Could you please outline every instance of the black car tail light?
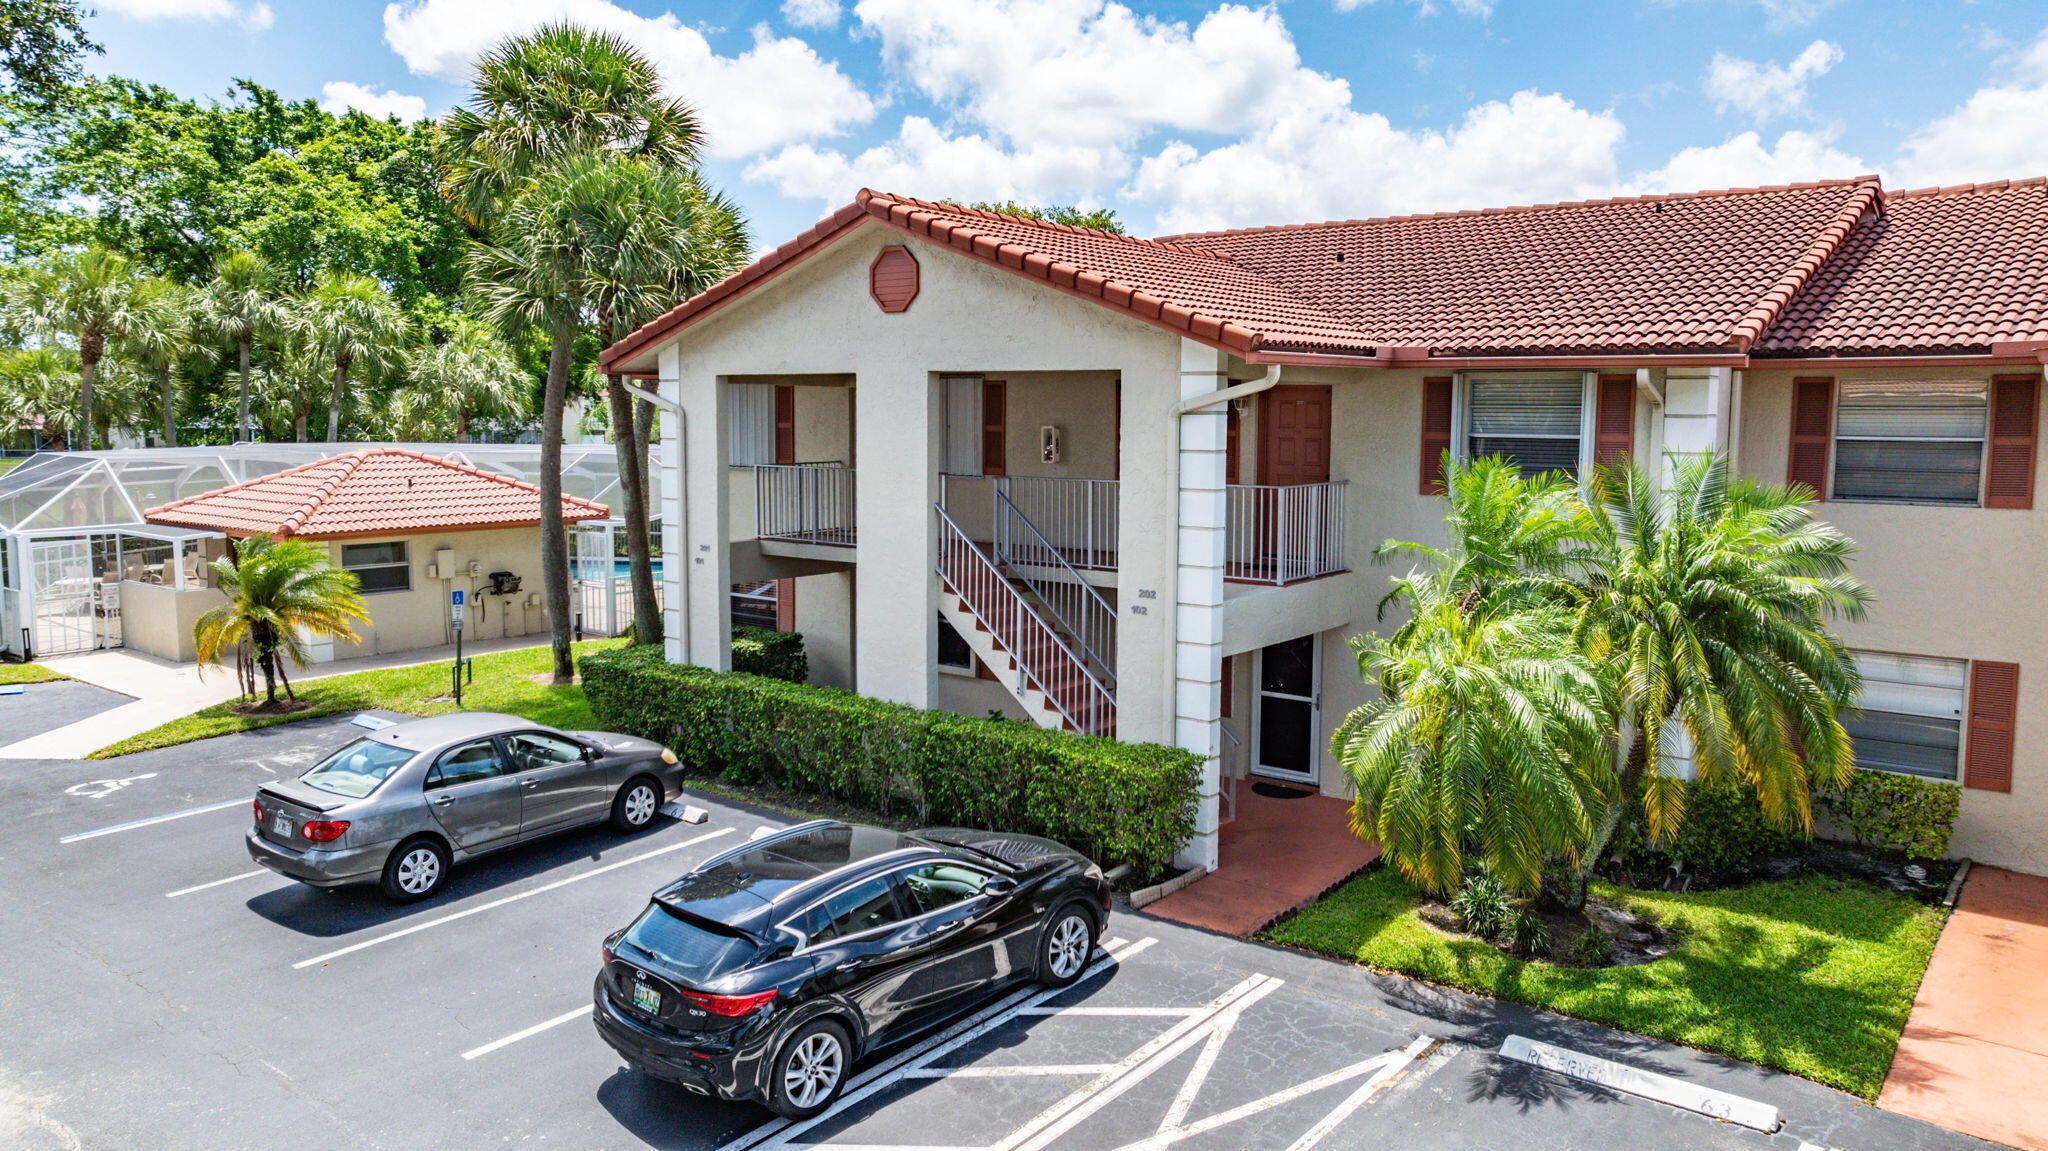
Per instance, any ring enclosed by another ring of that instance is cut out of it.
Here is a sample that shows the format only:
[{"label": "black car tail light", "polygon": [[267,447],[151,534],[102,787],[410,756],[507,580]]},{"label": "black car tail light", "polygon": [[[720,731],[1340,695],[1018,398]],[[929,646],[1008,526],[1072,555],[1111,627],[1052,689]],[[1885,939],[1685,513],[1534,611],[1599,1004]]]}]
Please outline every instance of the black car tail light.
[{"label": "black car tail light", "polygon": [[779,993],[773,990],[743,996],[724,996],[684,990],[682,994],[691,1001],[715,1015],[726,1017],[744,1016],[774,1000]]}]

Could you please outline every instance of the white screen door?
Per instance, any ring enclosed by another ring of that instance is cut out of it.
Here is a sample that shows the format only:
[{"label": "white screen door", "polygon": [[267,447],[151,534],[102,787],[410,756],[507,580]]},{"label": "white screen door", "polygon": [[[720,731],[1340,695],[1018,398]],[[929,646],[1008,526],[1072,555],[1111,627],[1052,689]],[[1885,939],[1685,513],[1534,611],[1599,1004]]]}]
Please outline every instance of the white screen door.
[{"label": "white screen door", "polygon": [[1313,784],[1319,779],[1319,635],[1311,634],[1267,647],[1259,652],[1257,662],[1257,687],[1253,737],[1255,774]]}]

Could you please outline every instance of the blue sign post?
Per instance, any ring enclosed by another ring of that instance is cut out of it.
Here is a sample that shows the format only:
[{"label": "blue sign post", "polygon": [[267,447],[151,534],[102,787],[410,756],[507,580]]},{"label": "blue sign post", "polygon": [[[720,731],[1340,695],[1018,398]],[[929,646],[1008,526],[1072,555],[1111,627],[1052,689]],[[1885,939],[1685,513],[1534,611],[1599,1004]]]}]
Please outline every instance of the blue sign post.
[{"label": "blue sign post", "polygon": [[463,667],[462,644],[465,609],[465,591],[461,589],[451,589],[450,620],[453,633],[455,650],[452,671],[452,696],[459,707],[462,701],[462,673]]}]

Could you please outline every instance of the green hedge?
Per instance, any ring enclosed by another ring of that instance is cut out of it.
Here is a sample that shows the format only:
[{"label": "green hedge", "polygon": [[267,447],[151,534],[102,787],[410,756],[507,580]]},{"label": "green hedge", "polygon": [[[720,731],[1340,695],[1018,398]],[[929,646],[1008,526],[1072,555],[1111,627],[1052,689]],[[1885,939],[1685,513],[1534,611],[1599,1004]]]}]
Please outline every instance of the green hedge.
[{"label": "green hedge", "polygon": [[666,663],[652,647],[599,652],[582,659],[583,688],[601,727],[667,742],[690,768],[739,784],[761,782],[788,790],[830,796],[886,813],[913,815],[921,822],[1033,833],[1069,844],[1106,863],[1129,861],[1146,869],[1163,864],[1192,832],[1201,763],[1193,753],[1153,744],[1132,744],[879,701],[847,691]]},{"label": "green hedge", "polygon": [[1761,860],[1795,850],[1806,841],[1804,836],[1773,824],[1764,814],[1752,789],[1738,785],[1706,785],[1695,782],[1687,785],[1684,818],[1676,833],[1663,842],[1647,842],[1639,813],[1630,821],[1629,830],[1617,845],[1615,854],[1642,862],[1655,860],[1667,863],[1680,860],[1689,869],[1715,873],[1738,871]]},{"label": "green hedge", "polygon": [[1960,788],[1954,784],[1877,770],[1859,770],[1846,788],[1816,797],[1838,830],[1865,846],[1900,852],[1913,858],[1934,859],[1945,856],[1960,802]]},{"label": "green hedge", "polygon": [[799,683],[806,682],[808,674],[808,661],[802,634],[738,625],[733,629],[731,645],[733,670],[740,672]]}]

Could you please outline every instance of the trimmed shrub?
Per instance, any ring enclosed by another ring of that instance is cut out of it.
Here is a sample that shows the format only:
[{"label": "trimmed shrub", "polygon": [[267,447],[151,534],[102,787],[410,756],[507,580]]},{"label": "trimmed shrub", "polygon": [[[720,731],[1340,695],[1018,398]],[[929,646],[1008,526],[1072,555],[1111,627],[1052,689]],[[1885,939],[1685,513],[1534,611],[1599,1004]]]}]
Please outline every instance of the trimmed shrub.
[{"label": "trimmed shrub", "polygon": [[1448,906],[1464,928],[1471,933],[1490,939],[1506,931],[1514,920],[1517,910],[1503,885],[1491,875],[1480,874],[1465,878],[1451,899]]},{"label": "trimmed shrub", "polygon": [[788,790],[829,796],[889,814],[912,814],[921,822],[1026,832],[1067,843],[1106,863],[1128,861],[1147,869],[1165,863],[1192,832],[1201,760],[1191,752],[1152,744],[1132,744],[884,702],[847,691],[666,663],[653,647],[597,652],[581,660],[584,691],[601,727],[667,742],[690,769],[741,784],[760,782]]},{"label": "trimmed shrub", "polygon": [[745,626],[733,628],[731,646],[733,671],[800,683],[806,682],[808,673],[807,655],[802,634]]},{"label": "trimmed shrub", "polygon": [[1798,832],[1777,826],[1765,816],[1753,790],[1739,785],[1711,785],[1695,782],[1687,785],[1683,820],[1674,835],[1662,841],[1648,841],[1639,814],[1632,820],[1625,835],[1616,837],[1615,856],[1643,861],[1681,862],[1690,870],[1723,874],[1738,871],[1761,860],[1796,850],[1807,838]]},{"label": "trimmed shrub", "polygon": [[1934,859],[1945,856],[1960,802],[1960,787],[1954,784],[1878,770],[1857,770],[1849,785],[1840,790],[1816,796],[1837,829],[1863,846],[1897,852],[1913,858]]}]

